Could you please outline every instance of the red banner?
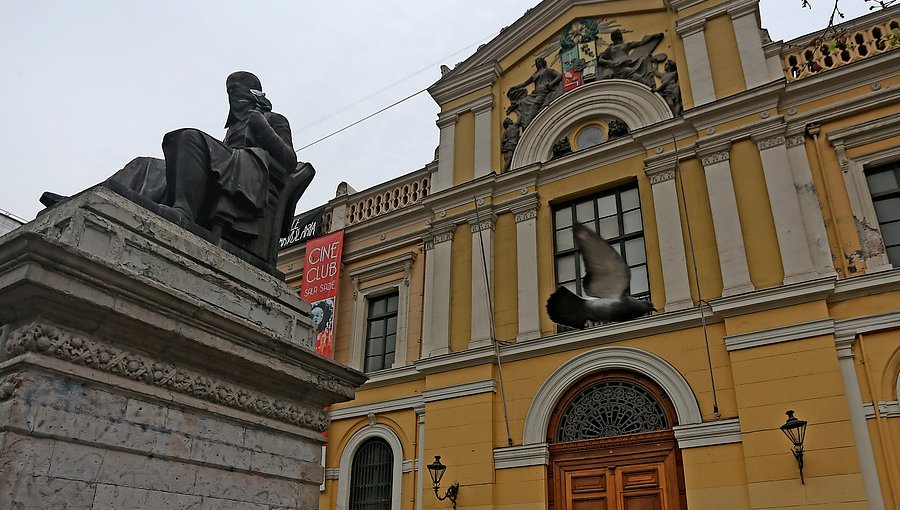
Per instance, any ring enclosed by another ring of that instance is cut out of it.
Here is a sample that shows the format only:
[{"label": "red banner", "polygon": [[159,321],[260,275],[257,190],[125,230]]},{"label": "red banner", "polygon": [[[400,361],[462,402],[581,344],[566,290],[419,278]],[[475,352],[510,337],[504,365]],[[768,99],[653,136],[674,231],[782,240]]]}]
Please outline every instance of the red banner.
[{"label": "red banner", "polygon": [[301,290],[301,299],[312,303],[311,314],[313,320],[316,352],[333,359],[333,342],[336,305],[344,232],[339,231],[326,236],[309,240],[306,246],[306,253]]}]

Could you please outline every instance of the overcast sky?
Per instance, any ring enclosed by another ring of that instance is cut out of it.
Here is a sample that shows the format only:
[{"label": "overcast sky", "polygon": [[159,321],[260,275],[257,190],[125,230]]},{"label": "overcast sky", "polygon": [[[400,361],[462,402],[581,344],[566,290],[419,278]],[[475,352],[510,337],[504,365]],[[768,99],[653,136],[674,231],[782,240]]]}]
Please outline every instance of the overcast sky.
[{"label": "overcast sky", "polygon": [[[138,154],[161,157],[161,135],[179,127],[197,127],[221,139],[227,111],[224,80],[231,71],[248,70],[258,74],[275,110],[290,119],[296,149],[425,88],[438,79],[440,63],[454,67],[539,0],[348,0],[314,1],[276,0],[252,2],[231,0],[75,1],[7,1],[0,17],[0,109],[5,117],[0,126],[0,209],[30,220],[41,207],[37,200],[44,190],[70,195],[105,179]],[[341,180],[360,190],[420,168],[432,160],[438,141],[437,106],[425,91],[410,100],[299,153],[299,159],[312,162],[318,174],[298,206],[298,213],[330,200]],[[825,27],[832,1],[812,0],[815,10],[800,9],[801,0],[762,0],[762,19],[773,40],[788,39]],[[861,0],[840,0],[848,19],[864,14],[869,6]]]}]

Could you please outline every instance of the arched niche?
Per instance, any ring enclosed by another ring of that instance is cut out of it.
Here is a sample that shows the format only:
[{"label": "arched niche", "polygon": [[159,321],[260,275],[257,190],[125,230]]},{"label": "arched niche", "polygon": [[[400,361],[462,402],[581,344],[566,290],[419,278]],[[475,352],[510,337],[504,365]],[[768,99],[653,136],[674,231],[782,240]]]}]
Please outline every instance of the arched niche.
[{"label": "arched niche", "polygon": [[535,163],[549,160],[553,145],[569,127],[587,119],[597,117],[610,117],[619,119],[628,124],[629,132],[673,118],[671,111],[661,96],[650,91],[648,86],[633,81],[617,79],[608,79],[581,86],[564,94],[537,114],[521,137],[514,152],[511,165],[513,169]]},{"label": "arched niche", "polygon": [[398,435],[390,428],[380,424],[376,424],[363,427],[352,436],[345,446],[340,458],[340,473],[338,483],[337,510],[346,510],[349,506],[352,464],[356,452],[368,439],[381,438],[388,444],[393,454],[392,467],[392,487],[391,510],[397,510],[401,509],[403,448],[401,440]]},{"label": "arched niche", "polygon": [[545,443],[547,431],[551,417],[556,405],[567,389],[588,375],[605,370],[627,370],[647,376],[663,389],[674,405],[679,425],[697,424],[702,422],[699,406],[692,390],[682,375],[669,363],[652,353],[631,347],[603,347],[582,354],[565,363],[552,373],[536,394],[527,414],[524,430],[523,445]]}]

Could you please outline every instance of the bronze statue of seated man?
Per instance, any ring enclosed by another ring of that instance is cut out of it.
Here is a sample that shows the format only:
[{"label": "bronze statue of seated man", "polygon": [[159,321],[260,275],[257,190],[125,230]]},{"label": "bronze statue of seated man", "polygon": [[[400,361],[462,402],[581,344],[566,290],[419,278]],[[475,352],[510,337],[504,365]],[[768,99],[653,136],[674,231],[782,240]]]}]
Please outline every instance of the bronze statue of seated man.
[{"label": "bronze statue of seated man", "polygon": [[[157,211],[163,216],[179,224],[193,223],[211,232],[212,240],[217,242],[220,238],[252,254],[270,266],[274,265],[277,242],[285,224],[289,224],[297,201],[315,173],[309,164],[299,166],[292,144],[290,125],[285,117],[272,111],[272,105],[263,92],[260,80],[252,73],[240,71],[227,76],[226,85],[230,108],[225,127],[227,131],[223,142],[197,129],[186,128],[167,133],[163,139],[162,146],[165,159],[141,157],[132,161],[106,181],[130,191],[158,205]],[[50,206],[62,197],[46,194],[41,201]]]}]

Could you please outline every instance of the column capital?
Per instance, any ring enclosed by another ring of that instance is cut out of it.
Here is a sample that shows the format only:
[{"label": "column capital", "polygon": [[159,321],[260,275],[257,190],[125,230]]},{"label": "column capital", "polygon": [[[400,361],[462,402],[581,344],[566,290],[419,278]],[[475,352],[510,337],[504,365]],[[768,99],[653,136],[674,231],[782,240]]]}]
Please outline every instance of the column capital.
[{"label": "column capital", "polygon": [[782,134],[778,134],[773,136],[754,136],[753,141],[757,144],[758,150],[762,151],[784,145],[787,143],[787,138]]},{"label": "column capital", "polygon": [[540,206],[539,201],[536,194],[531,195],[533,196],[526,197],[519,203],[510,207],[510,211],[514,214],[516,223],[518,223],[536,218],[538,210]]},{"label": "column capital", "polygon": [[458,119],[458,112],[451,112],[446,114],[439,114],[436,124],[439,128],[444,129],[442,128],[453,126],[457,123]]},{"label": "column capital", "polygon": [[723,151],[714,152],[701,156],[701,162],[704,167],[706,167],[717,163],[730,161],[730,154],[729,150],[721,150]]},{"label": "column capital", "polygon": [[786,144],[788,148],[795,147],[801,145],[805,145],[806,138],[802,133],[798,135],[790,136],[786,137]]},{"label": "column capital", "polygon": [[490,211],[487,213],[483,212],[477,215],[470,215],[467,220],[470,225],[472,234],[485,230],[494,230],[496,225],[497,215]]}]

